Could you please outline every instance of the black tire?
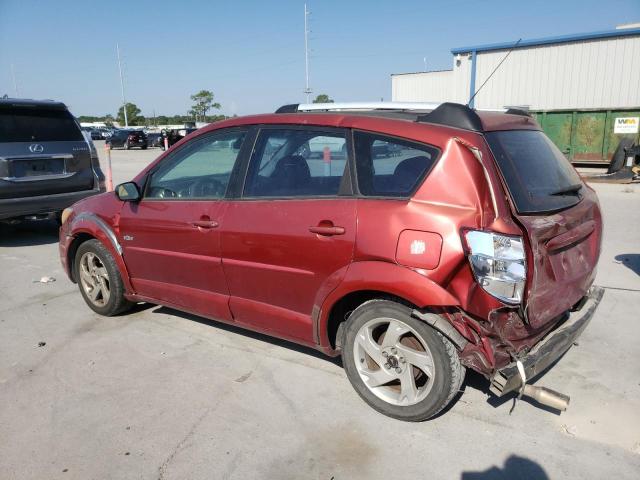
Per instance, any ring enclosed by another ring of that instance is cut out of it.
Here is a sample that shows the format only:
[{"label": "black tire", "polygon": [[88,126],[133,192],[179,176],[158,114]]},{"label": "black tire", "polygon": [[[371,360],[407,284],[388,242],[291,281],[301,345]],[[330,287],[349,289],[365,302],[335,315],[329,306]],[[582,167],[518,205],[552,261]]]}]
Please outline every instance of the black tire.
[{"label": "black tire", "polygon": [[145,145],[141,147],[142,150],[146,150],[148,148],[147,145]]},{"label": "black tire", "polygon": [[624,167],[626,158],[625,150],[626,150],[633,146],[634,142],[632,138],[622,137],[611,159],[607,172],[609,174],[614,173],[618,171]]},{"label": "black tire", "polygon": [[[448,405],[459,390],[464,378],[465,369],[461,364],[455,346],[439,332],[424,322],[411,316],[411,308],[399,303],[387,300],[377,299],[366,302],[357,308],[349,317],[344,328],[342,342],[343,347],[342,356],[343,365],[347,375],[354,388],[361,398],[373,408],[384,415],[404,421],[423,421],[433,417]],[[433,359],[433,386],[422,400],[412,405],[398,405],[385,401],[374,394],[361,378],[354,356],[356,337],[361,327],[369,322],[379,318],[390,318],[405,324],[419,334],[427,345]]]},{"label": "black tire", "polygon": [[[125,288],[116,263],[112,255],[99,240],[93,239],[81,244],[78,248],[75,256],[74,265],[74,277],[78,284],[81,293],[85,301],[90,308],[97,313],[104,316],[114,316],[127,310],[134,305],[124,297]],[[97,305],[90,298],[83,286],[80,270],[81,260],[86,253],[91,253],[97,257],[108,273],[108,284],[110,292],[108,301],[102,306]]]}]

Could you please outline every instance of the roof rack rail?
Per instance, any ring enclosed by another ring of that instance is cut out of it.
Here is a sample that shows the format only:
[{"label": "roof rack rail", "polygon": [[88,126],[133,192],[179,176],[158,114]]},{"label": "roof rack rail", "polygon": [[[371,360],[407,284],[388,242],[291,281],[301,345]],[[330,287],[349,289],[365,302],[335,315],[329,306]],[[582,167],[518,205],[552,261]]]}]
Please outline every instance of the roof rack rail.
[{"label": "roof rack rail", "polygon": [[441,103],[421,102],[346,102],[339,103],[288,104],[279,108],[275,113],[324,112],[351,112],[363,114],[370,112],[375,115],[377,111],[379,115],[388,115],[393,113],[412,114],[414,116],[406,118],[416,122],[436,124],[474,131],[483,131],[483,125],[477,111],[491,111],[531,117],[524,107],[508,107],[501,109],[472,109],[467,105],[450,102]]},{"label": "roof rack rail", "polygon": [[441,104],[432,102],[339,102],[337,103],[312,103],[292,105],[286,105],[278,109],[276,113],[290,113],[290,109],[295,107],[295,111],[300,112],[323,111],[372,111],[379,110],[402,111],[429,111],[436,108]]}]

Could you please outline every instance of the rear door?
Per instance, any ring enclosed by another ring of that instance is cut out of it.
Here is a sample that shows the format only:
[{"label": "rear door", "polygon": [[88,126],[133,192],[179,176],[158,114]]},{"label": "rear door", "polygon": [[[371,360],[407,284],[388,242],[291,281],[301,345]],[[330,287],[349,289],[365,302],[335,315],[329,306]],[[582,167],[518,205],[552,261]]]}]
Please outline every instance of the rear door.
[{"label": "rear door", "polygon": [[192,312],[227,321],[231,320],[228,305],[228,290],[222,269],[220,239],[220,231],[225,221],[225,195],[246,134],[245,129],[227,129],[198,137],[169,154],[150,174],[142,200],[137,203],[125,202],[121,211],[120,228],[124,257],[135,291],[144,296],[174,304]]},{"label": "rear door", "polygon": [[525,310],[529,323],[534,327],[542,327],[573,306],[586,294],[594,280],[600,251],[602,223],[599,205],[595,192],[584,184],[577,173],[558,149],[542,132],[530,130],[487,132],[486,137],[509,190],[516,218],[526,230],[531,249],[528,264],[528,277]]},{"label": "rear door", "polygon": [[0,104],[0,198],[15,198],[62,193],[93,189],[95,180],[91,164],[91,156],[88,144],[73,116],[64,108],[4,104]]},{"label": "rear door", "polygon": [[347,167],[348,138],[346,130],[280,126],[275,128],[264,128],[259,132],[245,179],[244,188],[238,199],[229,201],[222,233],[223,265],[231,296],[229,304],[235,321],[279,336],[314,343],[312,316],[328,293],[338,285],[352,259],[356,232],[356,210]]}]

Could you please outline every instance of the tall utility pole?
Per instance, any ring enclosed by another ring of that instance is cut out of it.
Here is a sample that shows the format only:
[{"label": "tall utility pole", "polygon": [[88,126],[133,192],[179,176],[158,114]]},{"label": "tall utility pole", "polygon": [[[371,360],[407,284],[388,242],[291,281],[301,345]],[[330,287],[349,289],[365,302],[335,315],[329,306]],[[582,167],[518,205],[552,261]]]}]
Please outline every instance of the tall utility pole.
[{"label": "tall utility pole", "polygon": [[116,45],[118,65],[119,69],[120,81],[121,85],[122,99],[123,110],[125,122],[125,126],[128,127],[128,122],[126,106],[125,93],[123,77],[119,47],[118,42]]},{"label": "tall utility pole", "polygon": [[11,72],[13,81],[15,96],[15,98],[19,98],[19,93],[16,78],[15,73],[14,66],[15,65],[11,64]]},{"label": "tall utility pole", "polygon": [[306,95],[307,103],[310,103],[310,95],[312,91],[309,84],[309,59],[308,36],[309,32],[308,25],[308,17],[310,12],[307,9],[307,5],[305,2],[304,7],[304,32],[305,54],[305,88],[304,92]]}]

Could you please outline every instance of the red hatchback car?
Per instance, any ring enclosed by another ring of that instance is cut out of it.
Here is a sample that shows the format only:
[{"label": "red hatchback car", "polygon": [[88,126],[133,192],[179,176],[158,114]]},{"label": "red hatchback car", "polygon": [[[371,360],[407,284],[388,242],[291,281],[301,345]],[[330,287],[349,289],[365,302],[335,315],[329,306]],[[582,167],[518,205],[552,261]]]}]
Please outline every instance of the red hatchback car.
[{"label": "red hatchback car", "polygon": [[526,383],[558,359],[586,327],[604,291],[592,286],[601,245],[602,221],[597,197],[525,111],[481,112],[460,104],[413,105],[393,104],[287,105],[274,114],[243,117],[212,124],[176,144],[130,182],[117,186],[116,191],[84,199],[65,211],[60,234],[60,254],[63,265],[91,309],[103,315],[117,315],[136,302],[160,304],[313,347],[331,356],[341,355],[346,373],[359,395],[376,410],[401,420],[420,421],[434,416],[453,400],[469,367],[490,379],[492,392],[501,395],[516,390],[562,411],[569,397]]}]

